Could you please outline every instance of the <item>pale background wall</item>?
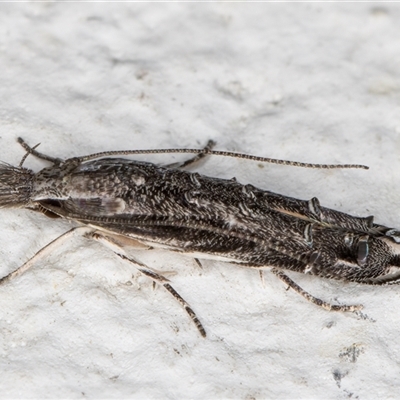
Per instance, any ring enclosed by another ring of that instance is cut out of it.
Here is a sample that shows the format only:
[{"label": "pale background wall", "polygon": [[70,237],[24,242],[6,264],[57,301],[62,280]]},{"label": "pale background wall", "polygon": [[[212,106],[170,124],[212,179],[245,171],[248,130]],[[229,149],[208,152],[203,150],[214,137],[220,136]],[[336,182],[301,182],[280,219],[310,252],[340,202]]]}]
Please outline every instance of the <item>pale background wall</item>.
[{"label": "pale background wall", "polygon": [[[212,159],[198,170],[217,177],[237,177],[239,181],[303,199],[317,196],[323,205],[361,216],[374,214],[378,223],[400,227],[398,208],[400,154],[400,5],[377,3],[348,4],[316,3],[125,4],[119,3],[1,3],[0,8],[0,159],[17,165],[23,153],[15,139],[21,135],[31,144],[41,143],[41,151],[64,158],[110,149],[177,147],[200,147],[211,137],[219,143],[217,148],[309,162],[367,163],[370,171],[340,171],[306,170],[253,163],[240,160]],[[167,253],[147,252],[139,258],[158,270],[177,272],[171,278],[176,289],[190,302],[207,329],[208,339],[202,339],[179,305],[162,289],[152,290],[152,283],[97,244],[77,237],[17,280],[0,288],[0,398],[280,398],[397,398],[399,393],[400,353],[400,288],[368,287],[290,275],[306,289],[325,300],[365,305],[366,319],[322,311],[286,289],[279,280],[266,271],[264,288],[256,271],[205,260],[202,270],[190,259]],[[0,250],[1,276],[18,267],[41,247],[68,229],[70,224],[22,210],[1,210]],[[27,165],[36,170],[45,165],[29,157]],[[172,155],[149,160],[172,162]]]}]

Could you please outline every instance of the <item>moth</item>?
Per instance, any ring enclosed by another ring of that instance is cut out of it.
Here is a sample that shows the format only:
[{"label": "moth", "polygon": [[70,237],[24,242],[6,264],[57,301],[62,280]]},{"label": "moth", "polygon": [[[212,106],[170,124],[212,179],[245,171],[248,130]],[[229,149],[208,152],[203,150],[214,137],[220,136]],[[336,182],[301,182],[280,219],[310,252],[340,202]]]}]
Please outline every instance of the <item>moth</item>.
[{"label": "moth", "polygon": [[[63,160],[39,152],[19,138],[18,142],[27,150],[18,167],[0,162],[0,208],[24,208],[40,212],[47,216],[67,219],[74,222],[75,226],[40,250],[21,267],[0,279],[1,284],[25,272],[63,242],[76,234],[93,239],[107,246],[118,256],[135,266],[139,271],[172,294],[190,316],[202,336],[206,337],[206,331],[193,310],[171,285],[169,280],[127,253],[126,248],[161,248],[185,254],[197,259],[210,258],[257,269],[270,268],[273,273],[290,287],[311,302],[328,310],[353,312],[361,309],[362,305],[341,305],[331,304],[314,297],[296,284],[284,271],[295,271],[326,278],[370,284],[392,284],[400,282],[400,234],[398,230],[375,224],[372,217],[360,218],[322,207],[316,197],[306,201],[285,196],[237,182],[234,178],[229,180],[210,177],[187,171],[186,167],[209,155],[226,156],[305,167],[332,168],[368,168],[361,165],[325,165],[298,163],[228,152],[211,150],[215,144],[212,140],[202,149],[182,149],[111,151]],[[164,166],[122,158],[134,154],[169,153],[197,153],[187,161]],[[28,154],[51,164],[36,173],[22,166]]]}]

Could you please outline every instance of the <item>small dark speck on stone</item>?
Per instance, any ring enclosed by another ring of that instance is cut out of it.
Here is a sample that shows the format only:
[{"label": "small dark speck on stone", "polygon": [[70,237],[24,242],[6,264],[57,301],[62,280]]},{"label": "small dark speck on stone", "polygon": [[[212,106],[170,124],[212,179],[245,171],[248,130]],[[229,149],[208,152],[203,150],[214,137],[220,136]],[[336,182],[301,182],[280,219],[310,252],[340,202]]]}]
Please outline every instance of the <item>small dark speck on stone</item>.
[{"label": "small dark speck on stone", "polygon": [[370,13],[374,16],[378,17],[387,16],[389,13],[387,9],[386,8],[377,6],[378,7],[375,7],[371,8]]}]

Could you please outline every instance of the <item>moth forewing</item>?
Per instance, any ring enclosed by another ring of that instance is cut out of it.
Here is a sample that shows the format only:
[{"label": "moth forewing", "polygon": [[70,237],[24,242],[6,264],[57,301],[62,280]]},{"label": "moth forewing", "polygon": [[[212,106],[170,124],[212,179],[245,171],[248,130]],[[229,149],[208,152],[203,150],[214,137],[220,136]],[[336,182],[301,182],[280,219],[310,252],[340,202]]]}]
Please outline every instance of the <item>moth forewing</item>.
[{"label": "moth forewing", "polygon": [[[328,278],[373,284],[397,281],[399,263],[399,231],[373,223],[373,217],[361,218],[322,207],[316,197],[307,202],[239,183],[235,180],[225,180],[188,172],[183,168],[207,155],[220,155],[306,167],[321,168],[345,167],[365,168],[358,165],[319,165],[273,160],[260,157],[212,150],[214,143],[210,141],[204,149],[183,149],[132,151],[114,151],[63,160],[40,153],[19,139],[26,152],[53,164],[36,173],[22,167],[25,156],[18,167],[0,163],[0,207],[24,207],[73,221],[78,225],[45,247],[18,269],[0,280],[4,282],[28,269],[73,234],[80,233],[105,245],[121,258],[135,266],[140,272],[165,288],[182,306],[196,325],[201,335],[205,336],[204,328],[188,303],[179,295],[166,278],[126,253],[126,247],[159,247],[180,252],[189,256],[204,257],[233,262],[252,268],[272,268],[273,273],[301,295],[315,304],[329,310],[344,311],[356,311],[362,306],[332,305],[314,297],[302,289],[282,271],[290,270]],[[196,153],[195,157],[185,162],[164,167],[150,163],[125,159],[120,156],[163,152]]]}]

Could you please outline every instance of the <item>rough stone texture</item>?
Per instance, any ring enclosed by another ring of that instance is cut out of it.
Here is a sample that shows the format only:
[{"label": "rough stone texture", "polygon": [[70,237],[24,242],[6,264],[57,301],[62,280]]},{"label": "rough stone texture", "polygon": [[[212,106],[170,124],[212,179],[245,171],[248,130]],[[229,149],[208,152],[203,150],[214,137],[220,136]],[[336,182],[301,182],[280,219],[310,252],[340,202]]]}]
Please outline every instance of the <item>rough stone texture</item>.
[{"label": "rough stone texture", "polygon": [[[284,3],[157,4],[89,3],[2,3],[0,7],[0,160],[17,165],[24,152],[15,141],[19,135],[32,144],[41,142],[40,151],[62,158],[113,149],[187,147],[202,147],[210,138],[218,142],[217,148],[307,162],[369,164],[371,170],[309,170],[214,158],[198,168],[201,173],[227,178],[236,176],[239,181],[298,198],[318,197],[322,205],[358,216],[374,215],[377,223],[400,228],[398,208],[398,176],[400,145],[400,46],[399,5],[386,3]],[[101,246],[77,237],[19,278],[0,289],[0,397],[5,398],[280,398],[389,398],[398,396],[400,287],[370,287],[291,275],[300,285],[323,300],[364,305],[369,319],[361,320],[352,315],[330,313],[309,304],[266,271],[263,285],[257,271],[212,261],[203,261],[203,269],[190,259],[165,252],[142,252],[136,257],[169,277],[180,294],[191,304],[209,333],[203,340],[186,315],[165,290],[153,290],[150,282]],[[1,210],[1,276],[14,269],[71,225],[23,210]],[[168,155],[140,158],[169,164],[181,158]],[[38,171],[44,164],[29,157],[26,165]],[[342,356],[351,348],[363,349],[354,358]]]}]

